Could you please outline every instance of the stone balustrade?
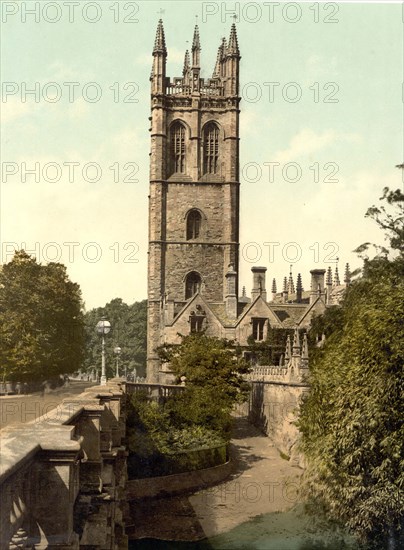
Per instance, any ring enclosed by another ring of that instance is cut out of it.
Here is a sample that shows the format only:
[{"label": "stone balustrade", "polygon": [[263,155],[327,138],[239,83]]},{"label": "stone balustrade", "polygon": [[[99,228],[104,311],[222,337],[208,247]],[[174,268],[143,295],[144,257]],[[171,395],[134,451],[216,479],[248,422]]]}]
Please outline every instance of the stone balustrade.
[{"label": "stone balustrade", "polygon": [[305,380],[308,373],[308,369],[292,361],[285,367],[275,366],[255,366],[247,376],[248,380],[252,382],[256,381],[271,382],[275,382],[287,384],[306,385]]},{"label": "stone balustrade", "polygon": [[168,397],[175,395],[184,390],[185,386],[183,385],[166,384],[146,383],[138,383],[126,382],[125,385],[127,395],[139,394],[143,394],[149,399],[157,401],[160,403],[164,404]]},{"label": "stone balustrade", "polygon": [[69,549],[90,548],[94,550],[128,548],[123,519],[126,477],[126,451],[122,441],[125,435],[125,395],[119,380],[111,380],[107,385],[94,387],[73,399],[66,399],[55,409],[36,420],[29,423],[7,427],[1,431],[0,489],[1,493],[0,522],[0,549],[28,548]]}]

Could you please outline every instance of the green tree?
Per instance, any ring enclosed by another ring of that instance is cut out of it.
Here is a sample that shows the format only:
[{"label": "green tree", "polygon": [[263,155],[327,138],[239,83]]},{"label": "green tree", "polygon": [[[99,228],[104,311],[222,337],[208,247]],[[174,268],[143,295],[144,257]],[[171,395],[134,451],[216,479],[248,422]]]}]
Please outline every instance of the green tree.
[{"label": "green tree", "polygon": [[[404,392],[403,366],[404,362],[404,234],[398,221],[403,221],[403,193],[385,190],[382,199],[397,210],[388,213],[384,208],[371,207],[367,212],[386,232],[391,250],[378,248],[379,254],[374,259],[365,261],[361,277],[350,286],[339,311],[331,310],[315,323],[312,330],[323,329],[328,334],[324,345],[311,359],[310,372],[311,390],[302,407],[300,418],[300,428],[303,434],[302,447],[308,461],[306,477],[308,494],[322,502],[332,517],[343,522],[362,538],[371,541],[377,546],[386,535],[397,539],[403,526],[404,508],[403,398]],[[367,243],[359,248],[362,253],[371,246]]]},{"label": "green tree", "polygon": [[75,371],[80,367],[83,359],[84,345],[83,318],[80,286],[68,279],[65,265],[57,263],[41,265],[24,251],[17,251],[12,260],[3,266],[0,272],[0,364],[3,371],[2,376],[11,380],[30,381],[39,381]]},{"label": "green tree", "polygon": [[183,337],[180,345],[167,345],[160,348],[159,352],[160,356],[164,361],[169,362],[171,370],[175,373],[179,382],[183,376],[186,380],[185,390],[168,405],[171,414],[177,424],[201,425],[219,432],[224,438],[230,438],[231,412],[235,404],[244,402],[247,398],[250,387],[243,377],[250,369],[248,364],[241,356],[241,350],[228,340],[209,337],[202,333],[193,333]]},{"label": "green tree", "polygon": [[107,377],[115,376],[116,357],[113,349],[119,345],[121,349],[119,360],[121,374],[125,367],[129,374],[135,367],[138,376],[145,376],[146,353],[147,345],[146,341],[147,319],[147,300],[128,305],[119,298],[115,298],[103,307],[99,307],[91,310],[85,314],[86,352],[84,364],[84,369],[90,371],[95,368],[100,368],[101,354],[101,339],[95,328],[101,317],[105,316],[111,324],[111,332],[105,337],[106,347],[106,355]]}]

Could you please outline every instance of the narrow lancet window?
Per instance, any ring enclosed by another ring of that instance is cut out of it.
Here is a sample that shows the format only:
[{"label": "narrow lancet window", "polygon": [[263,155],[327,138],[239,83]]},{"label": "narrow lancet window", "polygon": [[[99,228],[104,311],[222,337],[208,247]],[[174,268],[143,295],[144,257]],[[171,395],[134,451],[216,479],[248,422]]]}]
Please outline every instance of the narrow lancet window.
[{"label": "narrow lancet window", "polygon": [[185,299],[189,299],[199,291],[201,286],[201,279],[200,275],[196,272],[193,271],[187,275],[185,285]]},{"label": "narrow lancet window", "polygon": [[184,125],[178,122],[172,126],[171,131],[171,151],[173,167],[173,173],[185,173],[185,129]]},{"label": "narrow lancet window", "polygon": [[219,131],[218,126],[214,123],[209,123],[204,130],[203,145],[204,149],[203,154],[203,164],[204,162],[203,170],[204,174],[214,174],[218,173],[219,147]]},{"label": "narrow lancet window", "polygon": [[197,239],[200,234],[201,224],[202,218],[200,212],[194,209],[188,213],[187,219],[186,236],[187,240]]}]

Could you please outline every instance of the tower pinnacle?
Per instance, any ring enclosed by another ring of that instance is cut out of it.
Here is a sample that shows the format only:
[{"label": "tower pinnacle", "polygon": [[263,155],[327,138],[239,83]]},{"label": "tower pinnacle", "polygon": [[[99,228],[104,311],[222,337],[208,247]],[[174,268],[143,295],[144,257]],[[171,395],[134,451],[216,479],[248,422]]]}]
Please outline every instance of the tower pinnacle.
[{"label": "tower pinnacle", "polygon": [[240,52],[239,50],[237,37],[236,26],[234,22],[231,27],[230,35],[227,50],[227,54],[230,55],[235,55],[239,56]]},{"label": "tower pinnacle", "polygon": [[162,19],[160,19],[158,23],[156,34],[155,42],[153,51],[153,55],[157,54],[158,53],[162,53],[166,56],[167,55],[167,51],[166,47],[164,30],[163,23]]},{"label": "tower pinnacle", "polygon": [[193,61],[193,67],[199,67],[199,60],[200,62],[199,56],[201,48],[200,45],[200,41],[199,30],[198,25],[195,25],[192,47]]},{"label": "tower pinnacle", "polygon": [[185,53],[184,60],[183,75],[185,76],[187,73],[190,67],[190,58],[188,48]]}]

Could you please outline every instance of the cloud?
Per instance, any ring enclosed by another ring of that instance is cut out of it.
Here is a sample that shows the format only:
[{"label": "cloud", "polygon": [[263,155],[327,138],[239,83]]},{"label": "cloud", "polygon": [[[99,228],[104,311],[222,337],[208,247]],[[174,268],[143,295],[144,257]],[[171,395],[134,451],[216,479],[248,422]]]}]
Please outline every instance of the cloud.
[{"label": "cloud", "polygon": [[281,164],[301,159],[302,157],[306,157],[325,149],[337,142],[356,142],[360,141],[360,136],[355,134],[347,134],[339,133],[331,129],[326,130],[322,133],[318,133],[309,128],[303,128],[292,138],[287,149],[277,151],[274,155],[274,160],[281,163]]},{"label": "cloud", "polygon": [[7,98],[7,101],[1,104],[1,122],[4,124],[9,123],[16,120],[24,117],[32,111],[32,107],[27,102],[23,103],[20,97],[16,96]]},{"label": "cloud", "polygon": [[88,113],[90,111],[90,107],[89,102],[85,101],[83,97],[80,97],[73,102],[74,103],[69,104],[68,109],[68,116],[74,119],[81,119],[85,117]]}]

